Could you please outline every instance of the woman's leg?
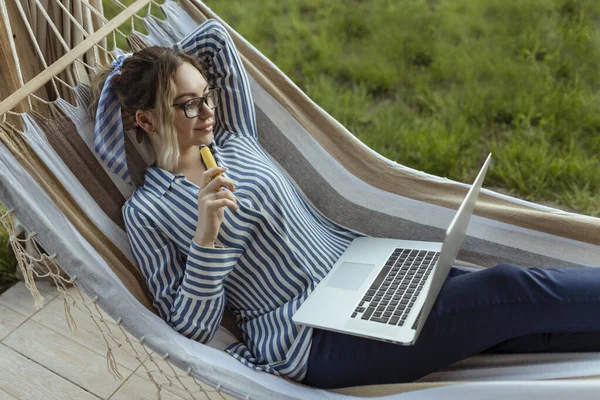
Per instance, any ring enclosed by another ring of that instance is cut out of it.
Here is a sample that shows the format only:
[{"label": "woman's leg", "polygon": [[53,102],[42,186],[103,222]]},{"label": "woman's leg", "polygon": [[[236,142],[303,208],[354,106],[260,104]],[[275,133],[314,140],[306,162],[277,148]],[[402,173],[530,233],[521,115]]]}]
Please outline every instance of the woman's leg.
[{"label": "woman's leg", "polygon": [[[511,265],[500,265],[477,272],[461,274],[453,273],[446,281],[415,345],[405,346],[327,331],[315,330],[305,383],[315,387],[332,388],[372,384],[410,382],[465,358],[483,352],[511,339],[523,336],[540,334],[548,332],[561,334],[600,331],[600,268],[562,269],[529,269]],[[588,342],[585,351],[600,350],[600,335],[590,334],[587,338]]]},{"label": "woman's leg", "polygon": [[600,352],[600,331],[590,331],[588,332],[564,333],[544,333],[520,336],[500,343],[486,350],[485,353],[537,353],[548,352],[552,353],[573,352]]}]

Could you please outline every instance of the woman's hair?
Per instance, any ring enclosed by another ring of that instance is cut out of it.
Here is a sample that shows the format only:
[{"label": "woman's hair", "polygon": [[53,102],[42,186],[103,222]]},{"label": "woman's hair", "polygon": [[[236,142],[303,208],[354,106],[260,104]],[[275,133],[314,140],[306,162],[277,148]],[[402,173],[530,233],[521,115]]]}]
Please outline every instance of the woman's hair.
[{"label": "woman's hair", "polygon": [[[120,74],[116,75],[111,79],[110,83],[116,94],[123,112],[135,116],[136,110],[149,110],[156,109],[157,121],[157,133],[162,138],[163,148],[156,152],[156,165],[170,172],[174,172],[178,164],[180,153],[178,144],[177,133],[174,127],[174,111],[171,105],[175,95],[175,77],[177,69],[186,61],[195,67],[204,75],[204,69],[196,59],[186,54],[167,47],[152,46],[136,52],[124,60]],[[107,66],[99,69],[92,79],[92,90],[93,98],[90,111],[95,119],[98,101],[106,80],[113,67]]]}]

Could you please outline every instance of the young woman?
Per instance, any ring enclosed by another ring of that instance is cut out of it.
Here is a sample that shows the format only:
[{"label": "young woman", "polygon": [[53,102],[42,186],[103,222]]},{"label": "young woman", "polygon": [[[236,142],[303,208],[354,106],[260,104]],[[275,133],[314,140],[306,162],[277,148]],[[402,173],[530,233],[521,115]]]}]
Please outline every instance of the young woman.
[{"label": "young woman", "polygon": [[[413,381],[461,359],[485,352],[600,351],[600,269],[528,269],[506,264],[472,273],[453,268],[415,346],[399,345],[295,325],[290,318],[355,237],[366,235],[335,223],[311,206],[293,183],[275,165],[259,143],[252,98],[246,73],[229,35],[223,27],[213,20],[205,22],[172,49],[153,47],[117,59],[113,66],[99,73],[95,82],[97,103],[95,139],[97,152],[110,169],[129,180],[124,152],[121,110],[133,116],[151,143],[157,162],[146,169],[144,181],[122,208],[133,255],[146,281],[155,306],[162,318],[181,334],[206,344],[218,329],[225,307],[230,309],[243,333],[243,343],[232,344],[225,351],[249,367],[322,388]],[[200,145],[211,146],[219,167],[206,170],[199,153]]]}]

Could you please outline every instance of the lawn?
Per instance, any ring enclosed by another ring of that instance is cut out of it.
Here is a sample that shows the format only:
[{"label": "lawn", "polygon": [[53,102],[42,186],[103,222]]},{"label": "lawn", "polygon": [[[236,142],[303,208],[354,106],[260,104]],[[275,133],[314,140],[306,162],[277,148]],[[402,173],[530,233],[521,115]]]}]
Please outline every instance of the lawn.
[{"label": "lawn", "polygon": [[239,0],[217,1],[209,0],[205,3],[269,58],[305,92],[367,145],[387,158],[413,168],[462,182],[472,181],[488,153],[493,152],[494,162],[486,178],[486,186],[517,197],[600,217],[600,104],[598,67],[600,63],[600,2],[592,0],[522,0],[518,2],[466,0],[288,0]]},{"label": "lawn", "polygon": [[[206,0],[212,9],[270,59],[306,93],[368,146],[389,159],[413,168],[462,182],[471,182],[489,151],[494,154],[494,162],[487,175],[485,186],[513,196],[589,215],[600,216],[600,98],[598,91],[600,84],[600,2],[593,0],[402,0],[220,0]],[[109,19],[119,11],[110,0],[105,0],[106,15]],[[0,281],[5,277],[12,278],[11,272],[0,262]],[[145,31],[141,23],[136,21],[137,30]]]}]

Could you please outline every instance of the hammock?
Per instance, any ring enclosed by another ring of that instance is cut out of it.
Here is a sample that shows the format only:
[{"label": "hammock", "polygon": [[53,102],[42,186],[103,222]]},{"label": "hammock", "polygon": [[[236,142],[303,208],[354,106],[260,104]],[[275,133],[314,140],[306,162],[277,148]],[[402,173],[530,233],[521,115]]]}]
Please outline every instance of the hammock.
[{"label": "hammock", "polygon": [[[73,305],[93,317],[107,345],[107,368],[118,377],[119,373],[113,354],[124,350],[146,359],[142,364],[160,394],[163,387],[176,385],[187,398],[220,398],[223,392],[241,398],[324,398],[380,397],[404,399],[459,398],[529,398],[533,396],[593,396],[600,385],[594,378],[600,374],[600,353],[477,355],[412,383],[343,388],[328,391],[315,389],[246,367],[222,350],[242,336],[227,312],[214,339],[205,346],[174,331],[153,309],[142,276],[136,269],[125,232],[120,207],[133,190],[99,162],[93,150],[93,122],[86,108],[90,105],[89,78],[94,66],[111,60],[123,50],[106,50],[106,36],[125,35],[133,51],[150,44],[171,46],[209,17],[217,20],[229,30],[249,74],[256,111],[260,145],[314,207],[330,220],[372,236],[439,241],[470,186],[414,170],[390,161],[367,147],[311,100],[274,65],[203,4],[196,0],[167,1],[161,5],[165,21],[152,16],[138,17],[136,13],[152,4],[150,0],[139,0],[108,22],[103,18],[99,2],[59,10],[72,17],[61,19],[63,32],[71,38],[67,52],[57,51],[56,41],[40,40],[39,33],[30,28],[34,14],[58,35],[38,0],[25,10],[19,1],[0,0],[4,29],[0,28],[0,45],[2,74],[12,92],[0,105],[0,199],[10,210],[0,219],[9,230],[14,216],[33,233],[23,240],[13,236],[10,241],[37,306],[43,301],[33,278],[41,275],[50,276],[63,296],[68,323],[74,326],[69,310]],[[600,219],[569,213],[483,190],[457,264],[480,268],[504,262],[534,267],[592,267],[600,264]],[[138,143],[134,132],[127,132],[128,165],[134,182],[139,182],[144,167],[154,160],[146,142]],[[117,28],[134,17],[143,20],[148,33],[123,34]],[[92,300],[74,299],[66,288],[72,284]],[[9,24],[8,14],[24,16],[20,23]],[[18,31],[17,40],[31,39],[17,45],[12,33]],[[83,32],[73,40],[76,28]],[[71,278],[61,276],[58,266]]]}]

